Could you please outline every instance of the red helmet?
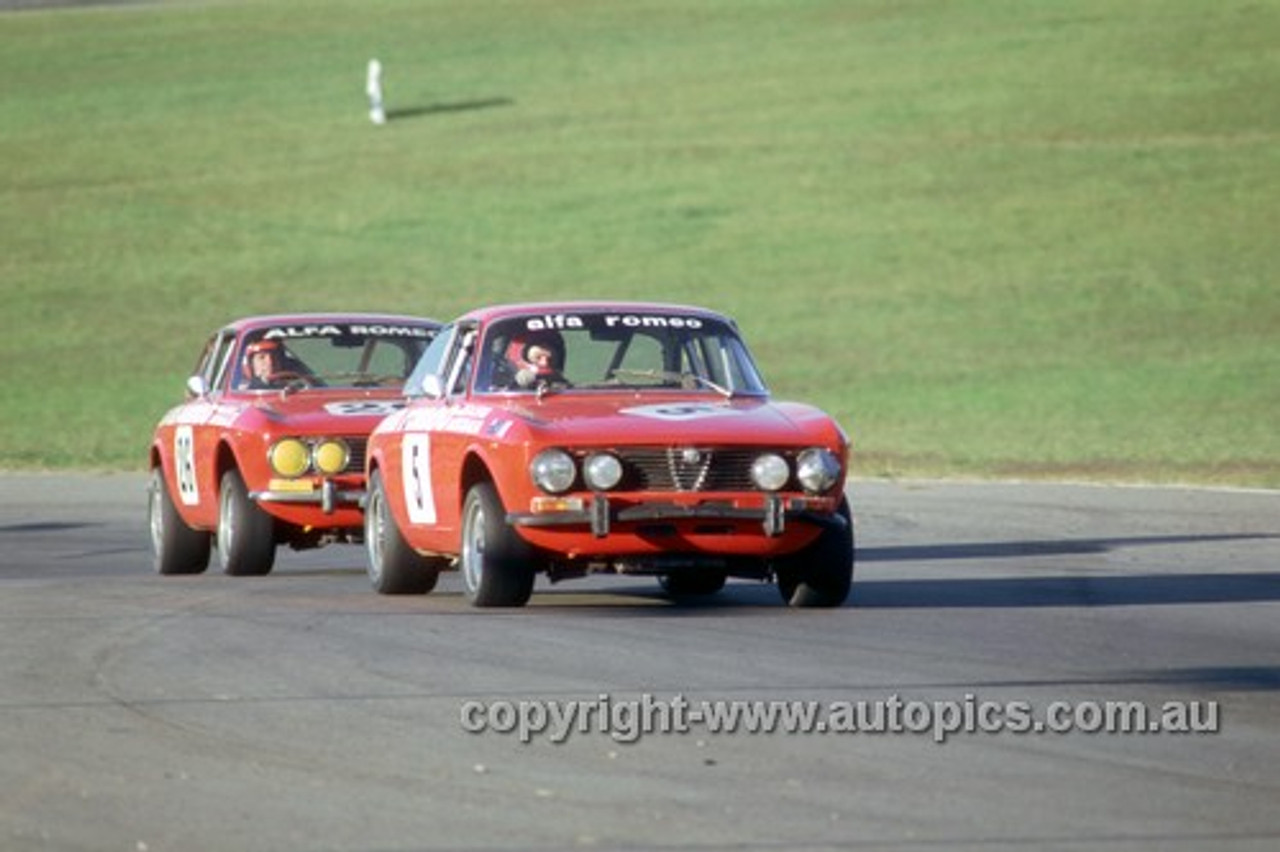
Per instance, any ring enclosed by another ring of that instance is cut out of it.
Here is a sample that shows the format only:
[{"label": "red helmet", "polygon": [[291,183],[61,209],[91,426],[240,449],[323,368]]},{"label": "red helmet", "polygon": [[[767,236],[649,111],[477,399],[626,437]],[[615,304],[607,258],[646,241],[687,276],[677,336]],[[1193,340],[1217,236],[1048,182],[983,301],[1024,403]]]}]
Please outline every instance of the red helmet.
[{"label": "red helmet", "polygon": [[247,345],[245,349],[245,353],[246,357],[250,357],[261,352],[267,351],[274,352],[279,351],[280,345],[277,341],[271,340],[259,340]]},{"label": "red helmet", "polygon": [[[516,369],[528,369],[539,375],[554,373],[563,366],[564,354],[564,342],[560,335],[554,332],[537,332],[530,335],[513,337],[507,347],[506,358]],[[549,353],[549,363],[539,364],[532,361],[529,350],[535,347],[540,347]]]},{"label": "red helmet", "polygon": [[264,352],[274,354],[282,351],[279,341],[260,339],[245,346],[242,366],[246,379],[252,378],[252,359],[256,355]]}]

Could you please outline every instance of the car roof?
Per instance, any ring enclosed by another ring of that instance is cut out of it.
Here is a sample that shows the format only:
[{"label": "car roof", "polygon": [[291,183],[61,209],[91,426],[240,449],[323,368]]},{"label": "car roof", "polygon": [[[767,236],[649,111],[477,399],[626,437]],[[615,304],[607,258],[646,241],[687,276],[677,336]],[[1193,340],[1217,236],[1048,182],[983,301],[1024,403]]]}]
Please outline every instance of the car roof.
[{"label": "car roof", "polygon": [[469,320],[485,323],[515,316],[535,314],[549,315],[577,313],[598,313],[610,311],[618,311],[692,315],[707,319],[718,320],[736,328],[736,323],[726,315],[707,308],[676,303],[604,300],[597,301],[585,300],[567,301],[549,301],[497,304],[475,309],[460,317],[458,321]]},{"label": "car roof", "polygon": [[269,326],[295,326],[358,322],[368,323],[425,325],[437,329],[443,324],[437,320],[425,317],[391,313],[351,312],[307,312],[302,313],[251,315],[239,318],[227,323],[224,328],[237,332]]}]

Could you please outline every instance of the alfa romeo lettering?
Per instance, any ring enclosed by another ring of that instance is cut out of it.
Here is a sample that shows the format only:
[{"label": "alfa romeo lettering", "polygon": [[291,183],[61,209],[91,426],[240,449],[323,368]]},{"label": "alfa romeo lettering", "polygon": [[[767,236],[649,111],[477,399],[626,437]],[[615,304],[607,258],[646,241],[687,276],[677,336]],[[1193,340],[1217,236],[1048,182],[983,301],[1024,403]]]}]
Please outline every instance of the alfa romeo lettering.
[{"label": "alfa romeo lettering", "polygon": [[571,328],[585,328],[582,317],[571,315],[556,314],[528,318],[525,322],[525,328],[530,331],[541,331]]},{"label": "alfa romeo lettering", "polygon": [[344,330],[335,325],[309,325],[303,326],[276,327],[268,330],[262,335],[263,339],[271,340],[327,336],[340,336],[344,334]]},{"label": "alfa romeo lettering", "polygon": [[262,339],[274,340],[317,337],[373,337],[408,338],[429,339],[434,333],[432,329],[403,325],[369,324],[314,324],[306,325],[275,326],[263,332]]},{"label": "alfa romeo lettering", "polygon": [[628,328],[678,328],[699,329],[703,327],[702,321],[695,317],[667,316],[610,315],[604,317],[604,323],[607,328],[621,327]]}]

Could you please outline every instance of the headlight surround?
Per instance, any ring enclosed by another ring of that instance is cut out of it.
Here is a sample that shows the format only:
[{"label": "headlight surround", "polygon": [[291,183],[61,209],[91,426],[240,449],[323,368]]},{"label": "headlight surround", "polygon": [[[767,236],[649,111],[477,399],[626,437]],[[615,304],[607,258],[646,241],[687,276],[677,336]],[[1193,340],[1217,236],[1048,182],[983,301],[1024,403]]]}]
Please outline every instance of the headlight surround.
[{"label": "headlight surround", "polygon": [[791,476],[790,467],[782,456],[775,453],[764,453],[756,458],[752,464],[750,474],[753,483],[762,490],[772,492],[778,491],[785,487]]},{"label": "headlight surround", "polygon": [[273,471],[282,477],[291,478],[299,477],[307,472],[311,463],[311,452],[307,445],[298,438],[284,438],[274,443],[268,450],[268,460]]},{"label": "headlight surround", "polygon": [[350,459],[350,448],[344,440],[338,439],[322,439],[315,444],[311,454],[312,462],[316,470],[321,474],[330,475],[339,473],[346,468]]},{"label": "headlight surround", "polygon": [[583,474],[586,485],[593,490],[605,491],[615,488],[621,480],[623,475],[623,465],[616,455],[605,452],[590,454],[585,460],[583,466]]},{"label": "headlight surround", "polygon": [[819,447],[814,447],[802,451],[797,458],[797,477],[804,489],[812,493],[822,493],[828,491],[836,485],[839,479],[841,467],[838,457],[829,450]]},{"label": "headlight surround", "polygon": [[548,493],[556,494],[565,492],[572,486],[576,476],[576,467],[572,458],[567,452],[557,449],[549,449],[541,452],[532,460],[529,471],[534,484]]}]

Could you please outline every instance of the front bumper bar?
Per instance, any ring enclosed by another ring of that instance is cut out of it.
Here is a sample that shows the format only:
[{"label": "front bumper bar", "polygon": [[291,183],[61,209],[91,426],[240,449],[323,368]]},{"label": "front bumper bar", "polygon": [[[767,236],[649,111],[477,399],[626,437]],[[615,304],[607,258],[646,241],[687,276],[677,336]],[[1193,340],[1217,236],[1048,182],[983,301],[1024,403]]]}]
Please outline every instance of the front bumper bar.
[{"label": "front bumper bar", "polygon": [[688,505],[660,502],[644,503],[615,510],[605,494],[594,494],[584,510],[570,510],[542,513],[507,513],[506,520],[510,525],[543,528],[549,527],[589,525],[595,538],[605,538],[614,523],[703,520],[759,521],[766,536],[775,537],[783,534],[789,522],[796,521],[823,526],[846,527],[847,521],[838,513],[819,513],[806,508],[791,508],[785,499],[776,495],[767,495],[762,508],[743,508],[717,503]]},{"label": "front bumper bar", "polygon": [[305,505],[319,505],[324,514],[332,514],[338,507],[353,506],[362,507],[366,498],[366,491],[362,489],[341,489],[335,482],[327,480],[322,482],[319,489],[310,492],[269,490],[249,492],[249,498],[260,503],[266,502]]}]

